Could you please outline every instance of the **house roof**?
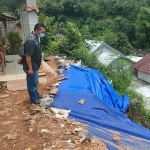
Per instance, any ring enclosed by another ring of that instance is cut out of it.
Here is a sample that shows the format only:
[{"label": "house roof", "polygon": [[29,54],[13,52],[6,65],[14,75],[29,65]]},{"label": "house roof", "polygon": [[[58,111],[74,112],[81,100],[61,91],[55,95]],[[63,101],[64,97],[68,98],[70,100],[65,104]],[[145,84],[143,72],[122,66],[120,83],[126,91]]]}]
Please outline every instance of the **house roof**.
[{"label": "house roof", "polygon": [[10,16],[8,16],[8,15],[1,12],[0,13],[0,21],[14,21],[18,19]]},{"label": "house roof", "polygon": [[139,70],[150,74],[150,53],[148,54],[142,59],[136,63],[131,66],[135,69],[138,69]]},{"label": "house roof", "polygon": [[116,50],[115,49],[104,42],[102,41],[95,41],[86,39],[85,41],[86,45],[88,45],[90,48],[90,53],[97,53],[97,57],[100,63],[104,64],[106,66],[108,65],[116,59],[120,57],[124,58],[125,59],[130,60],[129,58],[124,55],[120,52]]}]

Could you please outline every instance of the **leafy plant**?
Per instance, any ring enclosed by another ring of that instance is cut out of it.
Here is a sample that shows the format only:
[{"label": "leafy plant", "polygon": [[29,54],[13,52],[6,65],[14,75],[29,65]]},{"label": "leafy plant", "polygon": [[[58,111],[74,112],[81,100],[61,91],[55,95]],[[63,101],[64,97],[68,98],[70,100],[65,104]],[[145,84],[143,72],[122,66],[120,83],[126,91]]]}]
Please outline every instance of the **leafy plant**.
[{"label": "leafy plant", "polygon": [[9,45],[9,49],[8,54],[18,54],[19,47],[21,46],[22,40],[18,31],[10,31],[7,36],[8,37]]}]

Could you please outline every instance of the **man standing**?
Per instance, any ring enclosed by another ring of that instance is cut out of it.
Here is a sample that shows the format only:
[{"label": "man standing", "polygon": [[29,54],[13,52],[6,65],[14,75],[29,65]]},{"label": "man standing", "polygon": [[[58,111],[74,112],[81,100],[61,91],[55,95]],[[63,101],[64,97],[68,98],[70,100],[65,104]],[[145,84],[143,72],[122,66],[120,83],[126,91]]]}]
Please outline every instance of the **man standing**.
[{"label": "man standing", "polygon": [[27,87],[31,102],[31,103],[36,104],[40,103],[39,99],[41,98],[38,92],[38,86],[37,88],[38,78],[38,71],[40,67],[42,59],[41,45],[39,41],[39,37],[40,38],[44,37],[46,28],[43,23],[37,23],[34,28],[34,31],[29,34],[26,40],[24,45],[25,47],[25,55],[23,59],[22,58],[23,66],[23,70],[25,71],[26,75]]}]

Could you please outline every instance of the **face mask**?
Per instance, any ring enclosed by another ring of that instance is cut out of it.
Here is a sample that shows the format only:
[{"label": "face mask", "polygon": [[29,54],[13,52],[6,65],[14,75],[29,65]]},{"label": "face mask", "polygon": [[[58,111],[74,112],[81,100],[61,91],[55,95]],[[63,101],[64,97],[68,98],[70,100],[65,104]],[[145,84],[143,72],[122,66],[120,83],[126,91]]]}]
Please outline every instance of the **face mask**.
[{"label": "face mask", "polygon": [[44,33],[40,33],[39,37],[42,38],[46,35]]}]

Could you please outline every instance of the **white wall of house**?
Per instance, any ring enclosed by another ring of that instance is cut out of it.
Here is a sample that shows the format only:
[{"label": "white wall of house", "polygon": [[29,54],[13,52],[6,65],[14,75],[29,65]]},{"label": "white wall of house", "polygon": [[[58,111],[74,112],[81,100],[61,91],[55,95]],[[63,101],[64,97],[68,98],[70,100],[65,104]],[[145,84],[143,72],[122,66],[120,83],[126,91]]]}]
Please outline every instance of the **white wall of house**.
[{"label": "white wall of house", "polygon": [[36,0],[18,0],[19,4],[20,11],[20,15],[22,30],[23,40],[25,40],[29,33],[34,30],[34,27],[37,22],[38,22],[38,18],[37,14],[35,10],[28,12],[23,10],[28,7],[36,6]]},{"label": "white wall of house", "polygon": [[108,49],[109,48],[104,47],[102,48],[101,49],[97,51],[97,55],[99,62],[105,65],[106,66],[107,66],[112,62],[120,56],[118,55],[113,53],[113,51]]},{"label": "white wall of house", "polygon": [[143,72],[139,70],[138,71],[138,78],[149,83],[150,83],[150,74]]}]

